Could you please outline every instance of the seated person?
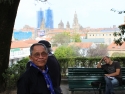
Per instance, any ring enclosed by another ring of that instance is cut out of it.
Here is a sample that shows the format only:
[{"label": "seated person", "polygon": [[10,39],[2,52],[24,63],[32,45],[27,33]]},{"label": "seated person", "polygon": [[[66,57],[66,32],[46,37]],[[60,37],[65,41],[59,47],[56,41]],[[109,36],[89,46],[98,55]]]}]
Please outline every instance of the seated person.
[{"label": "seated person", "polygon": [[[105,70],[107,73],[108,74],[104,74],[104,76],[106,84],[105,90],[105,94],[115,94],[113,90],[113,87],[116,86],[121,85],[122,81],[121,67],[119,62],[115,61],[113,61],[109,58],[111,57],[105,56],[104,56],[97,65],[97,68],[101,68]],[[106,62],[104,63],[106,64],[101,65],[102,61]]]}]

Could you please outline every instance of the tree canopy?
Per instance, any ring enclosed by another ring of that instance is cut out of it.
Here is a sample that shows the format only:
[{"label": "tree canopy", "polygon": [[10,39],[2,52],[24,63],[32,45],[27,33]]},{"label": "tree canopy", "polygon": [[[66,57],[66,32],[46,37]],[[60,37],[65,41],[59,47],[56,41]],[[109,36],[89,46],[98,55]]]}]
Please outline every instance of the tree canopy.
[{"label": "tree canopy", "polygon": [[[114,32],[114,36],[117,37],[118,36],[120,38],[115,39],[114,42],[118,45],[122,45],[123,43],[124,41],[125,43],[125,24],[121,24],[121,26],[120,24],[118,28],[120,29],[120,32]],[[111,11],[115,12],[119,12],[117,13],[120,14],[125,13],[124,9],[123,11],[119,11],[112,8]]]},{"label": "tree canopy", "polygon": [[64,30],[64,32],[57,34],[55,34],[52,38],[52,44],[57,46],[58,45],[68,45],[68,43],[73,42],[81,42],[80,35],[81,34],[75,33],[70,34],[70,32],[65,32]]},{"label": "tree canopy", "polygon": [[61,45],[63,46],[58,47],[54,53],[57,58],[63,58],[70,57],[74,57],[81,56],[79,52],[78,53],[79,49],[80,48],[73,46],[75,47],[69,46]]},{"label": "tree canopy", "polygon": [[52,37],[52,41],[53,39],[52,43],[58,45],[56,44],[64,45],[68,45],[66,44],[70,43],[70,33],[66,32],[61,32],[63,33],[55,34],[56,35]]},{"label": "tree canopy", "polygon": [[113,8],[110,10],[114,12],[118,12],[118,14],[120,14],[125,13],[125,11],[124,10],[120,11],[122,10],[117,10]]},{"label": "tree canopy", "polygon": [[96,48],[89,48],[87,52],[87,57],[102,57],[108,55],[107,45],[102,44],[98,44]]},{"label": "tree canopy", "polygon": [[114,32],[113,36],[114,35],[116,38],[118,35],[119,38],[114,40],[117,45],[122,45],[123,43],[124,41],[125,43],[125,24],[123,25],[121,25],[119,26],[120,32]]},{"label": "tree canopy", "polygon": [[73,42],[81,42],[80,36],[81,35],[77,33],[73,33],[71,36],[72,43]]}]

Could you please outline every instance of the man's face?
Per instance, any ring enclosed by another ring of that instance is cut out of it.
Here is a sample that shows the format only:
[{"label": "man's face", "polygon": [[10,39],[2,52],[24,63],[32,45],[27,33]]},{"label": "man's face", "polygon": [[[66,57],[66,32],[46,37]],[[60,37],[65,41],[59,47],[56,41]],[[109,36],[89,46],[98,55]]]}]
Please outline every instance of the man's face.
[{"label": "man's face", "polygon": [[110,62],[110,58],[106,57],[103,58],[103,59],[106,64],[109,64]]},{"label": "man's face", "polygon": [[37,66],[40,68],[44,67],[46,63],[48,58],[48,54],[42,45],[38,45],[34,46],[32,53],[29,57],[32,62]]}]

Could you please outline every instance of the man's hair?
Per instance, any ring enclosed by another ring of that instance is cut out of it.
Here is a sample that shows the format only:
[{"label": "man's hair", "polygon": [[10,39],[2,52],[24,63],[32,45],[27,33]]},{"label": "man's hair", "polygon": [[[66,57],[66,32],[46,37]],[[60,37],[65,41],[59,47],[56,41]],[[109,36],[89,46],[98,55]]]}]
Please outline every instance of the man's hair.
[{"label": "man's hair", "polygon": [[47,48],[48,52],[51,53],[52,51],[50,42],[49,42],[45,40],[41,40],[37,43],[40,43],[44,44]]},{"label": "man's hair", "polygon": [[44,44],[47,48],[51,48],[51,45],[49,41],[45,40],[41,40],[37,43],[40,43]]},{"label": "man's hair", "polygon": [[39,45],[43,46],[47,53],[48,53],[48,51],[45,45],[41,43],[35,43],[31,45],[30,50],[30,56],[32,54],[34,47],[35,46]]},{"label": "man's hair", "polygon": [[111,58],[109,56],[105,56],[107,58]]}]

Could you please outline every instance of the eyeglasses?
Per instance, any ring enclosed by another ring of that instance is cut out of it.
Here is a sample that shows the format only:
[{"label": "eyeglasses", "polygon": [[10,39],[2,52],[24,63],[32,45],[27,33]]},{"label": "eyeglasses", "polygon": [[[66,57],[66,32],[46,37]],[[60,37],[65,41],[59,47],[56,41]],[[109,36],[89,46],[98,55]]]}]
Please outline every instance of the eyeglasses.
[{"label": "eyeglasses", "polygon": [[33,54],[34,57],[39,58],[41,54],[42,57],[45,57],[49,54],[45,52],[40,53],[36,52],[38,53]]}]

